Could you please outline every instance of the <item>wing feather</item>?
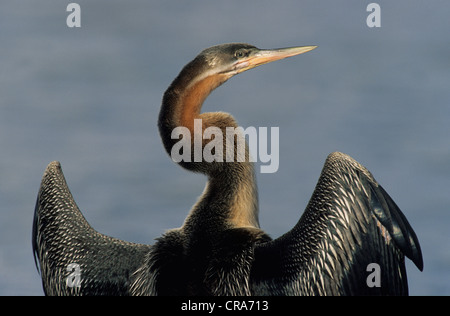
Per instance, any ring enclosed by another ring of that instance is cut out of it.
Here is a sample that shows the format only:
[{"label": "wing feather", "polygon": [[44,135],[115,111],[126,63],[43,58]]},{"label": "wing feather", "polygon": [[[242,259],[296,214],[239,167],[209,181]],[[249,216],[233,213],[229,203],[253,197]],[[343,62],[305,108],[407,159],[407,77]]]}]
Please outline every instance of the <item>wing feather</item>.
[{"label": "wing feather", "polygon": [[[422,255],[417,237],[402,212],[386,192],[374,179],[370,172],[350,157],[341,153],[331,153],[327,159],[312,197],[303,215],[292,230],[275,240],[255,246],[255,257],[251,277],[252,292],[256,295],[395,295],[408,294],[408,290],[404,257],[410,258],[421,271],[423,267]],[[379,269],[380,286],[369,285],[368,280],[371,272],[369,268],[371,263],[375,263]]]},{"label": "wing feather", "polygon": [[[45,172],[37,199],[33,223],[32,243],[36,263],[40,268],[44,291],[48,295],[128,295],[133,273],[144,260],[145,254],[150,250],[150,246],[126,242],[100,234],[91,227],[78,208],[70,192],[61,169],[59,162],[51,162]],[[78,273],[79,283],[74,282],[76,276],[74,272]],[[67,283],[68,278],[72,279],[71,283]]]}]

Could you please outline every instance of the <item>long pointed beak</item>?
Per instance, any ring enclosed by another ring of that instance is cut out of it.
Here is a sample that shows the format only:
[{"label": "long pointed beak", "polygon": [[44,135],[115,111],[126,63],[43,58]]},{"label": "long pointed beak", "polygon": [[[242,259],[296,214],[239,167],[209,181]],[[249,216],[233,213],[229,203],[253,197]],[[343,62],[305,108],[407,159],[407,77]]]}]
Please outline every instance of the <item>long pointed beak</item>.
[{"label": "long pointed beak", "polygon": [[303,46],[299,47],[293,47],[276,49],[270,50],[266,49],[262,49],[239,61],[236,66],[238,73],[251,69],[258,66],[278,60],[297,55],[305,53],[317,48],[317,46]]}]

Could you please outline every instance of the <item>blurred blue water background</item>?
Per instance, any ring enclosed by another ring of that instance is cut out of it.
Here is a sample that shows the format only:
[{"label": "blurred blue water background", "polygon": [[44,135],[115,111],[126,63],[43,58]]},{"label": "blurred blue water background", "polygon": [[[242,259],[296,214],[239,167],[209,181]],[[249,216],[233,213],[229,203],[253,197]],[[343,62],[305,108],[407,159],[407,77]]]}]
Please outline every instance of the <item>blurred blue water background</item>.
[{"label": "blurred blue water background", "polygon": [[280,127],[280,168],[275,174],[258,174],[261,226],[275,238],[290,229],[299,218],[314,188],[326,156],[336,150],[349,154],[366,166],[400,206],[418,235],[423,250],[425,270],[420,273],[409,260],[407,264],[411,295],[450,295],[450,209],[450,19],[450,3],[446,1],[377,1],[381,7],[381,28],[368,28],[366,22],[368,1],[228,1],[219,3],[208,1],[77,1],[81,7],[81,28],[71,29],[66,26],[67,2],[46,0],[2,1],[0,8],[0,295],[43,295],[40,279],[35,268],[31,248],[31,228],[35,199],[44,170],[49,161],[60,160],[73,195],[88,221],[100,232],[129,241],[150,243],[167,229],[179,227],[204,187],[205,177],[187,172],[171,162],[162,147],[156,125],[162,93],[181,68],[203,48],[224,42],[248,42],[262,48],[304,45],[319,45],[313,52],[261,67],[234,78],[212,94],[204,106],[205,111],[223,110],[233,114],[241,126]]}]

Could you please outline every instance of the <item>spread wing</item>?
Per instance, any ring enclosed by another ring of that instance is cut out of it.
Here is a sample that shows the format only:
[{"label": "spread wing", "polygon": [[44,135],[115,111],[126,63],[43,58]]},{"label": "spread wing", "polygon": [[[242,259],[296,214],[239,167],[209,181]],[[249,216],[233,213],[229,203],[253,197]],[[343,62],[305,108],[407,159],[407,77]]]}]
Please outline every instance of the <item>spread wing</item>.
[{"label": "spread wing", "polygon": [[341,153],[333,153],[327,159],[312,197],[304,213],[294,228],[280,238],[255,246],[255,259],[251,275],[251,287],[254,295],[408,295],[408,287],[404,260],[405,256],[411,259],[419,269],[423,269],[422,255],[417,237],[402,212],[382,187],[375,181],[370,172],[350,157]]},{"label": "spread wing", "polygon": [[67,185],[59,163],[51,162],[45,171],[38,196],[34,215],[32,239],[33,250],[36,263],[40,268],[44,291],[48,295],[128,295],[133,273],[143,263],[145,254],[150,250],[150,246],[126,242],[100,234],[91,227],[79,210],[71,194]]}]

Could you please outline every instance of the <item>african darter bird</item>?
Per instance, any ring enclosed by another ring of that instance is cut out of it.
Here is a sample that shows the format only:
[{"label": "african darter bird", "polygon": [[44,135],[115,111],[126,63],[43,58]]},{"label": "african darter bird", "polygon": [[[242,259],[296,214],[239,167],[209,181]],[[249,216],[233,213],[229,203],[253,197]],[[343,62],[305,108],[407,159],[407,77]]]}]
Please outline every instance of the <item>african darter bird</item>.
[{"label": "african darter bird", "polygon": [[[103,235],[92,228],[85,219],[74,201],[58,162],[50,163],[44,174],[38,196],[34,215],[32,240],[35,259],[40,268],[45,294],[52,295],[401,295],[409,294],[405,265],[405,256],[411,259],[419,269],[423,270],[423,261],[418,239],[406,218],[395,203],[367,169],[347,155],[335,151],[327,157],[316,187],[304,212],[294,227],[279,238],[271,239],[258,225],[258,199],[254,168],[246,144],[240,160],[226,161],[187,160],[178,162],[184,169],[205,174],[208,180],[205,189],[180,228],[170,230],[157,239],[153,245],[136,244]],[[235,119],[225,112],[201,113],[202,104],[211,92],[233,76],[260,65],[313,50],[316,46],[307,46],[268,50],[260,49],[248,44],[233,43],[215,46],[204,50],[183,68],[164,94],[158,124],[163,144],[169,155],[177,140],[172,134],[177,127],[184,127],[192,136],[213,126],[224,134],[227,127],[238,127]],[[375,263],[379,269],[380,286],[369,286],[367,267]],[[233,135],[233,143],[223,135],[222,150],[224,157],[244,137],[238,133]],[[66,282],[72,273],[68,266],[74,263],[78,265],[79,284]],[[213,139],[203,139],[201,145],[204,149]],[[201,120],[200,130],[194,128],[196,119]]]}]

